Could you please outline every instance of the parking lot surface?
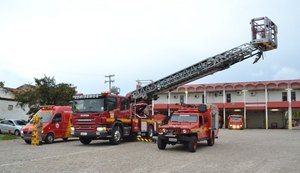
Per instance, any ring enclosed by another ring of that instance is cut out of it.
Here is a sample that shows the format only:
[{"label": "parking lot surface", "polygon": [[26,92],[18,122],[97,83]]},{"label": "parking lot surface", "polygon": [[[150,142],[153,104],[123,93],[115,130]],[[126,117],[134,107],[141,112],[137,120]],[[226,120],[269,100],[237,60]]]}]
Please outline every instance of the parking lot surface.
[{"label": "parking lot surface", "polygon": [[221,172],[230,173],[235,172],[239,173],[244,172],[260,172],[264,173],[271,172],[300,172],[300,130],[232,130],[222,129],[214,146],[210,147],[206,145],[206,142],[199,142],[196,153],[190,153],[183,145],[167,146],[166,150],[158,150],[157,145],[153,143],[135,142],[124,142],[119,145],[111,145],[106,141],[94,141],[89,145],[83,145],[77,140],[73,140],[66,142],[58,140],[52,144],[45,144],[41,146],[34,146],[26,144],[22,139],[7,141],[0,141],[0,172],[6,173],[13,172],[45,172],[49,173],[62,172],[78,172],[82,173],[97,172],[131,172],[135,173],[144,172],[176,172]]}]

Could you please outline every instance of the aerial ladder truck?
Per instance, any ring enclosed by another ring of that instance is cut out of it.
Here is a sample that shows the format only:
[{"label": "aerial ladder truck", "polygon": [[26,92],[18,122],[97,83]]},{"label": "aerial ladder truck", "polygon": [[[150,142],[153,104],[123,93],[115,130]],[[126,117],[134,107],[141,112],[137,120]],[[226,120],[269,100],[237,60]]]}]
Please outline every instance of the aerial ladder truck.
[{"label": "aerial ladder truck", "polygon": [[73,97],[73,122],[74,126],[71,132],[73,136],[78,136],[82,144],[89,144],[92,140],[101,139],[108,140],[113,144],[119,144],[122,139],[128,138],[133,136],[144,135],[151,137],[155,134],[162,119],[161,116],[149,114],[146,110],[153,100],[157,99],[159,93],[171,91],[178,87],[216,72],[224,70],[237,63],[255,56],[254,64],[263,56],[263,52],[275,49],[277,48],[277,26],[267,17],[253,18],[250,23],[251,24],[252,40],[250,43],[246,43],[214,56],[206,59],[170,75],[146,85],[137,87],[137,89],[129,93],[125,96],[116,95],[109,92],[103,92],[99,94],[77,95]]}]

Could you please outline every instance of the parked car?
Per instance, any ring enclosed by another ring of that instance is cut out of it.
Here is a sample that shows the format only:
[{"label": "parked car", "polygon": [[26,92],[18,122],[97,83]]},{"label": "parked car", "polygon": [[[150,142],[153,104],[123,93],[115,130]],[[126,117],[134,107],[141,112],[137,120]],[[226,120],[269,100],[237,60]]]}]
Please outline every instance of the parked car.
[{"label": "parked car", "polygon": [[20,136],[21,132],[21,129],[26,125],[26,121],[24,120],[11,119],[8,119],[0,121],[0,133],[7,133],[17,135],[15,136]]}]

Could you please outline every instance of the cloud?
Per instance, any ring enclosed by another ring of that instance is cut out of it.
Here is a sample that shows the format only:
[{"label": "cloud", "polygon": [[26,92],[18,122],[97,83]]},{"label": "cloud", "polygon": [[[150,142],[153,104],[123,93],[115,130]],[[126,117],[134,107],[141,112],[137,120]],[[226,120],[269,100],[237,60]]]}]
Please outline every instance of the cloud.
[{"label": "cloud", "polygon": [[300,77],[300,70],[290,67],[283,67],[280,69],[274,74],[273,79],[276,80],[282,80],[299,79]]},{"label": "cloud", "polygon": [[252,77],[256,77],[257,78],[261,77],[265,75],[264,71],[260,70],[258,71],[252,71],[248,74]]}]

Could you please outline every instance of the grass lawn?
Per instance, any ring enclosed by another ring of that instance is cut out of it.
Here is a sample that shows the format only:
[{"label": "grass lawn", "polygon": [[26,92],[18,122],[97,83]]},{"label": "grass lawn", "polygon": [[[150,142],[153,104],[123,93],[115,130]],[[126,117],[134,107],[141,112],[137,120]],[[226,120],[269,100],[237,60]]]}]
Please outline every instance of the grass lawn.
[{"label": "grass lawn", "polygon": [[14,135],[8,134],[0,134],[0,140],[6,140],[19,139],[20,137]]}]

